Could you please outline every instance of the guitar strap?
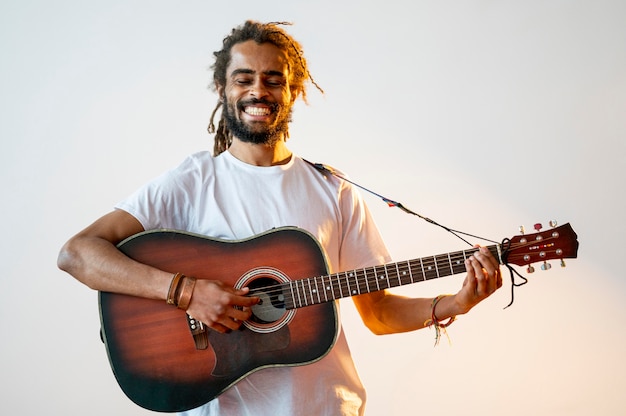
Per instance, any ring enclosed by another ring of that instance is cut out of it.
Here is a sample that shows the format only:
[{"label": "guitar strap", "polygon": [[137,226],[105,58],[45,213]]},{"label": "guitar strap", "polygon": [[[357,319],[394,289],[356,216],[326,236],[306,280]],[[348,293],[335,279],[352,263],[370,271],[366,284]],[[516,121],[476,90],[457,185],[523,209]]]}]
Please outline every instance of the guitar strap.
[{"label": "guitar strap", "polygon": [[472,247],[472,244],[458,234],[462,234],[466,236],[498,244],[497,242],[483,237],[481,237],[457,230],[455,230],[440,224],[431,219],[413,211],[404,206],[403,204],[385,197],[371,190],[352,181],[329,166],[321,163],[314,163],[304,159],[303,160],[307,163],[322,173],[328,173],[361,189],[381,199],[390,207],[395,207],[400,209],[406,213],[413,215],[433,225],[440,227],[454,235]]},{"label": "guitar strap", "polygon": [[[500,244],[503,248],[499,262],[509,269],[512,286],[511,287],[511,301],[504,309],[512,305],[514,301],[514,288],[525,284],[529,281],[524,277],[507,262],[507,257],[510,244],[509,239],[504,239],[501,243],[461,231],[452,229],[438,223],[431,219],[409,209],[401,203],[385,197],[349,179],[331,167],[321,163],[313,163],[303,158],[304,161],[323,174],[325,173],[330,174],[359,188],[381,199],[390,207],[395,207],[400,209],[406,213],[413,215],[431,224],[444,229],[471,246],[474,246],[460,235],[460,234],[470,237],[479,239],[493,243]],[[515,281],[515,275],[523,280],[519,283]]]}]

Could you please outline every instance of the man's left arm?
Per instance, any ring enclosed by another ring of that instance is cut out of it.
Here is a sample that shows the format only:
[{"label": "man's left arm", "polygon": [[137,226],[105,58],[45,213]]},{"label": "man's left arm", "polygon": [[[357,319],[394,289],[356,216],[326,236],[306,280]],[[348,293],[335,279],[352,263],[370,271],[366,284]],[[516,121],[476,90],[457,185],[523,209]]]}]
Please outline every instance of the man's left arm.
[{"label": "man's left arm", "polygon": [[385,290],[357,296],[353,298],[357,309],[365,325],[374,333],[379,335],[412,331],[425,327],[435,314],[437,322],[442,322],[452,317],[466,313],[502,286],[502,280],[498,262],[486,248],[480,248],[473,256],[467,259],[465,263],[467,274],[461,288],[456,294],[439,298],[435,303],[433,299],[425,298],[412,298],[396,295]]}]

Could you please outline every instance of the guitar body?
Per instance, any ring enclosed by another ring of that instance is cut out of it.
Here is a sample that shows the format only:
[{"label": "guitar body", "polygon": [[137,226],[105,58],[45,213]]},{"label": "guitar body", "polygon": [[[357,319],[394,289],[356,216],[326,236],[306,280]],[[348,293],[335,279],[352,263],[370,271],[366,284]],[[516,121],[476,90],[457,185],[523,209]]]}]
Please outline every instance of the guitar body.
[{"label": "guitar body", "polygon": [[277,284],[327,273],[326,261],[318,243],[306,232],[293,228],[281,228],[245,240],[230,242],[187,233],[160,230],[140,233],[119,244],[119,249],[133,259],[172,273],[180,272],[201,279],[219,280],[233,287],[256,287],[263,304],[239,330],[224,335],[207,329],[208,348],[197,349],[186,312],[160,301],[104,292],[98,293],[103,338],[111,365],[118,382],[125,394],[138,405],[151,410],[167,412],[187,410],[208,402],[249,374],[266,367],[303,365],[314,362],[326,355],[336,340],[338,324],[334,301],[297,309],[285,307],[283,293],[264,289]]}]

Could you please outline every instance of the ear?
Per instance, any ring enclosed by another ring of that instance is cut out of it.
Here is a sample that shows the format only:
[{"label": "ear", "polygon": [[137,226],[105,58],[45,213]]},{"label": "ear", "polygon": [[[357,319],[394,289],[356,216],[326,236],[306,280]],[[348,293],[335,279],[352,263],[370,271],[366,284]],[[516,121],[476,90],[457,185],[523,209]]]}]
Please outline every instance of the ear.
[{"label": "ear", "polygon": [[297,99],[301,94],[302,91],[300,89],[294,88],[292,89],[291,90],[291,104],[293,105]]},{"label": "ear", "polygon": [[218,95],[218,98],[220,102],[223,102],[224,90],[224,86],[216,82],[215,85],[215,89]]}]

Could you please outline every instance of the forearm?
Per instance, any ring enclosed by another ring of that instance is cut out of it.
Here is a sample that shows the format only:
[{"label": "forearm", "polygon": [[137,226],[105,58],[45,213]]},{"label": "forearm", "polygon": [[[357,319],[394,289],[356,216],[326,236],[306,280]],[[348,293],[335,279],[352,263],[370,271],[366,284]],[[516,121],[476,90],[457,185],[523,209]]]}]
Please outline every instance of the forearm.
[{"label": "forearm", "polygon": [[502,280],[499,270],[499,264],[487,249],[483,247],[472,256],[465,261],[467,274],[461,289],[456,294],[433,299],[423,298],[409,298],[392,294],[387,291],[381,291],[355,297],[354,300],[358,310],[366,326],[376,334],[386,334],[416,330],[432,324],[439,328],[444,321],[455,316],[466,313],[502,286]]},{"label": "forearm", "polygon": [[79,235],[73,238],[64,245],[58,257],[58,267],[67,272],[86,285],[95,290],[112,292],[157,299],[165,299],[171,279],[171,274],[132,260],[119,251],[111,242],[99,237]]},{"label": "forearm", "polygon": [[[355,299],[355,303],[365,323],[371,331],[379,335],[412,331],[424,328],[426,323],[432,319],[433,298],[409,298],[388,293],[383,296],[377,296],[373,299]],[[435,309],[437,321],[443,321],[449,318],[466,312],[455,301],[455,296],[446,296],[437,302]]]}]

